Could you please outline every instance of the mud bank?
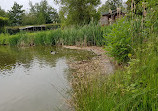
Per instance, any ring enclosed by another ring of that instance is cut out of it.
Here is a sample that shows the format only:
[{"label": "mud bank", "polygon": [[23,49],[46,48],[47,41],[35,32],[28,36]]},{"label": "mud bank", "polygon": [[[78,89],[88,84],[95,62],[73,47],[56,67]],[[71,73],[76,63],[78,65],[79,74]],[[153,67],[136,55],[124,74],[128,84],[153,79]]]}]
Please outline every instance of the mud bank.
[{"label": "mud bank", "polygon": [[74,61],[76,62],[69,61],[68,63],[71,69],[77,70],[75,72],[83,74],[85,73],[92,74],[110,74],[114,72],[114,65],[112,63],[111,61],[110,63],[111,59],[104,53],[106,53],[104,49],[102,48],[104,47],[99,47],[93,46],[89,47],[85,47],[69,46],[63,46],[64,48],[73,49],[81,50],[85,50],[93,52],[96,56],[95,55],[92,59],[84,61]]}]

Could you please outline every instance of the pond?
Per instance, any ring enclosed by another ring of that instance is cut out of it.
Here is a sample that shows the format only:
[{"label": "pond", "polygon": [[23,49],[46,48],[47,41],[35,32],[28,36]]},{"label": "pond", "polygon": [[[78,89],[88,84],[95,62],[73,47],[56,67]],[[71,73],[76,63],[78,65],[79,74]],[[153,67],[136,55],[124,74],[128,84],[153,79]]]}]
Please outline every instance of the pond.
[{"label": "pond", "polygon": [[[69,96],[68,91],[71,89],[69,85],[69,78],[71,74],[68,66],[67,61],[72,58],[79,59],[85,59],[91,57],[93,57],[92,53],[85,51],[72,50],[58,47],[35,47],[23,48],[4,46],[0,46],[0,111],[45,111],[64,110],[64,111],[68,110],[65,101]],[[58,53],[54,55],[49,52],[55,51]]]}]

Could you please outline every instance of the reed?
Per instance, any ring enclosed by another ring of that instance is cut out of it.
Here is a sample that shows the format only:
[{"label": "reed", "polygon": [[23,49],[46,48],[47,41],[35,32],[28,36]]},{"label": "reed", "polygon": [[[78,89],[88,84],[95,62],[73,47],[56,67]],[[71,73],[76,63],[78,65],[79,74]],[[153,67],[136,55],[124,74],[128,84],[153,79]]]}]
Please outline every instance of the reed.
[{"label": "reed", "polygon": [[40,45],[77,45],[81,46],[94,45],[100,46],[104,45],[104,38],[102,34],[102,31],[101,26],[93,23],[90,24],[85,26],[81,26],[62,29],[51,30],[47,31],[38,32],[30,33],[22,32],[14,35],[2,34],[0,36],[0,40],[1,40],[0,44],[7,44],[13,46],[23,46]]}]

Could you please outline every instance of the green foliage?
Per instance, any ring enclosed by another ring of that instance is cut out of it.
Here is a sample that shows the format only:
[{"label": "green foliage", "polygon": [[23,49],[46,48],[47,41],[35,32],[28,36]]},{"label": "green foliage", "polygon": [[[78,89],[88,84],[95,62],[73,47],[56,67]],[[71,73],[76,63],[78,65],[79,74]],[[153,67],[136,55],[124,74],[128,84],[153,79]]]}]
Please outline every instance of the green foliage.
[{"label": "green foliage", "polygon": [[4,26],[8,24],[8,18],[2,17],[0,17],[0,33],[3,32],[4,32]]},{"label": "green foliage", "polygon": [[108,26],[112,28],[106,28],[104,31],[104,36],[106,40],[106,45],[105,47],[109,54],[116,59],[119,63],[122,62],[127,62],[129,59],[128,54],[133,53],[131,52],[132,50],[131,33],[130,34],[131,30],[131,26],[129,25],[131,25],[129,21],[124,18],[120,20],[115,23],[111,26]]},{"label": "green foliage", "polygon": [[98,21],[100,17],[100,16],[99,12],[98,14],[95,8],[97,6],[100,4],[100,0],[74,0],[76,1],[72,0],[55,0],[61,3],[62,7],[62,9],[60,11],[60,17],[62,21],[62,23],[65,23],[67,25],[80,25],[89,24],[91,20],[92,21]]},{"label": "green foliage", "polygon": [[8,22],[8,18],[2,17],[0,17],[0,26],[3,26],[7,24]]},{"label": "green foliage", "polygon": [[31,1],[29,4],[30,5],[30,9],[28,13],[24,13],[25,11],[26,10],[22,10],[22,7],[24,6],[17,4],[19,3],[14,2],[14,4],[10,11],[7,13],[3,10],[2,10],[0,6],[0,17],[7,17],[9,18],[9,22],[8,20],[10,26],[14,26],[31,25],[39,25],[43,24],[58,23],[60,22],[59,16],[56,9],[55,9],[48,5],[48,4],[47,0],[43,0],[39,3],[36,3],[34,6]]},{"label": "green foliage", "polygon": [[10,25],[13,26],[17,26],[22,25],[22,17],[24,14],[24,10],[22,10],[22,7],[24,6],[17,4],[15,1],[14,4],[12,8],[9,12],[8,14],[9,18]]},{"label": "green foliage", "polygon": [[[43,0],[39,3],[35,3],[37,4],[33,5],[32,2],[29,3],[31,8],[30,11],[30,13],[26,15],[25,16],[29,18],[30,18],[31,21],[31,24],[45,24],[54,23],[58,23],[60,21],[59,18],[58,14],[56,10],[50,6],[48,4],[47,0]],[[25,25],[29,24],[29,21],[26,20],[24,16],[24,22],[23,24]],[[31,18],[32,18],[34,19],[31,20]]]},{"label": "green foliage", "polygon": [[5,10],[1,9],[1,6],[0,9],[0,17],[6,17],[7,16],[7,12],[6,14]]},{"label": "green foliage", "polygon": [[[134,49],[142,45],[144,41],[146,41],[151,35],[151,33],[156,32],[157,28],[158,30],[157,24],[158,26],[158,21],[156,7],[152,8],[148,8],[147,6],[148,10],[143,10],[148,14],[140,16],[136,14],[133,14],[133,17],[129,18],[123,18],[123,19],[118,21],[111,26],[107,27],[105,27],[104,32],[104,36],[106,40],[106,49],[110,55],[116,59],[119,63],[122,62],[127,62],[129,59],[128,55],[131,54],[133,55],[134,51]],[[146,4],[148,3],[143,3]]]},{"label": "green foliage", "polygon": [[[155,35],[151,38],[157,38],[153,40],[148,42],[148,43],[143,45],[144,49],[138,48],[136,53],[136,59],[132,58],[131,59],[129,63],[129,66],[127,67],[122,71],[118,71],[114,74],[107,77],[99,74],[92,78],[87,78],[89,77],[85,75],[80,82],[76,84],[73,90],[75,94],[73,99],[75,103],[75,110],[80,111],[127,111],[131,110],[136,111],[155,111],[157,110],[158,100],[157,96],[158,88],[157,84],[158,84],[158,51],[158,40],[156,35]],[[80,78],[76,78],[77,80]]]},{"label": "green foliage", "polygon": [[2,34],[4,33],[0,34],[0,45],[1,45],[4,44],[2,45],[8,44],[8,36],[10,35],[6,34]]},{"label": "green foliage", "polygon": [[18,35],[14,35],[10,36],[8,42],[9,40],[9,45],[12,46],[13,46],[17,45],[21,36],[19,33]]},{"label": "green foliage", "polygon": [[[83,26],[84,27],[79,26],[65,29],[64,30],[60,29],[47,31],[32,33],[20,33],[15,35],[11,35],[8,37],[7,38],[8,43],[6,44],[13,45],[22,46],[39,45],[76,45],[80,46],[95,45],[100,46],[104,45],[104,38],[102,34],[102,31],[101,26],[93,23],[91,23],[91,24]],[[3,37],[0,36],[1,40],[2,41],[5,39],[3,34]],[[3,43],[5,43],[4,42],[0,42]]]},{"label": "green foliage", "polygon": [[[133,18],[128,18],[128,20],[124,18],[117,22],[117,23],[103,29],[106,40],[106,47],[110,50],[110,54],[116,59],[121,60],[124,54],[119,55],[122,50],[126,52],[126,49],[133,52],[131,53],[126,53],[126,57],[128,55],[129,62],[122,68],[115,72],[113,75],[105,76],[97,74],[93,77],[88,78],[85,73],[79,81],[79,77],[75,77],[75,82],[78,81],[73,88],[73,95],[74,93],[73,99],[75,103],[75,110],[80,111],[131,111],[129,110],[136,111],[157,111],[158,107],[158,77],[158,33],[157,31],[158,27],[157,7],[153,7],[152,9],[148,8],[146,17],[143,16],[133,15]],[[152,1],[150,2],[148,1],[150,5]],[[119,48],[115,47],[119,45]]]},{"label": "green foliage", "polygon": [[158,0],[128,0],[126,3],[128,7],[128,10],[133,10],[135,14],[139,15],[143,15],[143,10],[145,9],[149,10],[147,9],[154,8],[154,9],[157,8],[157,4]]},{"label": "green foliage", "polygon": [[118,6],[119,8],[122,7],[122,0],[108,0],[104,3],[106,4],[104,4],[100,7],[99,7],[98,11],[102,13],[109,12],[109,9],[113,10],[117,10]]},{"label": "green foliage", "polygon": [[37,17],[29,13],[30,14],[24,14],[22,18],[22,25],[33,25],[38,24],[37,21]]},{"label": "green foliage", "polygon": [[111,9],[108,3],[107,2],[100,7],[98,9],[99,12],[104,13],[109,12],[110,8]]}]

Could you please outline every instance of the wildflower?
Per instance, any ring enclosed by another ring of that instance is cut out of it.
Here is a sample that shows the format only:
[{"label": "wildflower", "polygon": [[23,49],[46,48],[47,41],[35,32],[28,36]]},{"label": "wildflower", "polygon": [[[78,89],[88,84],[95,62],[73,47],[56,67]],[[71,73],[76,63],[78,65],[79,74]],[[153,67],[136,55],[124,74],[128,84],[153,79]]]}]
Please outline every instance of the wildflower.
[{"label": "wildflower", "polygon": [[128,56],[130,59],[132,56],[132,54],[129,53]]}]

